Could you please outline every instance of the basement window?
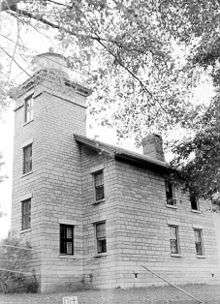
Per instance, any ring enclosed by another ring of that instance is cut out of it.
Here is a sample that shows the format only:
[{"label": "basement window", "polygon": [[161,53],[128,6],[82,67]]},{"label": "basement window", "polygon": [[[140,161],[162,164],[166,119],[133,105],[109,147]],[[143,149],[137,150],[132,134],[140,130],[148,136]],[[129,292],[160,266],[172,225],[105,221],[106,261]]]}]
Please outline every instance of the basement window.
[{"label": "basement window", "polygon": [[93,173],[94,181],[95,198],[95,201],[98,202],[104,200],[104,177],[103,170],[99,170],[99,171]]},{"label": "basement window", "polygon": [[165,180],[165,185],[166,195],[166,199],[167,205],[174,206],[176,206],[176,199],[174,197],[174,187],[172,183],[168,180]]},{"label": "basement window", "polygon": [[32,119],[33,121],[33,94],[31,95],[26,98],[25,97],[24,106],[24,122],[27,123],[31,121]]},{"label": "basement window", "polygon": [[103,222],[99,222],[94,224],[95,226],[96,241],[97,245],[97,253],[99,254],[107,252],[106,237],[106,225],[105,221]]},{"label": "basement window", "polygon": [[203,243],[202,236],[202,229],[200,229],[194,228],[195,243],[196,255],[200,256],[204,255]]},{"label": "basement window", "polygon": [[178,232],[178,226],[172,225],[169,226],[170,230],[170,249],[171,255],[176,255],[180,253],[179,239]]},{"label": "basement window", "polygon": [[75,226],[71,225],[60,224],[60,254],[65,255],[73,255],[74,253],[74,227]]},{"label": "basement window", "polygon": [[31,228],[31,199],[27,199],[23,201],[22,200],[21,205],[22,218],[21,225],[22,226],[21,228],[22,230],[26,230]]}]

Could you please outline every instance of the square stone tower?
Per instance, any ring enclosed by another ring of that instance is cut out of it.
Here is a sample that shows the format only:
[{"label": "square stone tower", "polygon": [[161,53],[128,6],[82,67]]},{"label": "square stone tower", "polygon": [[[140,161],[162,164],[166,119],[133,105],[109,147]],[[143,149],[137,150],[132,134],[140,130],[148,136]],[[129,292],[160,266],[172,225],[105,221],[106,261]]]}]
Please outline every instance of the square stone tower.
[{"label": "square stone tower", "polygon": [[[79,151],[73,136],[73,132],[85,136],[86,128],[86,98],[91,92],[85,87],[69,80],[66,60],[62,55],[51,53],[44,53],[36,57],[34,61],[35,67],[34,74],[18,88],[13,96],[16,102],[15,117],[13,182],[12,213],[12,231],[30,241],[31,245],[39,250],[34,256],[33,266],[40,275],[41,291],[50,291],[50,284],[56,285],[56,281],[62,282],[62,280],[68,281],[71,267],[71,283],[74,276],[79,283],[82,272],[82,259],[60,259],[59,254],[59,237],[60,223],[68,225],[74,225],[75,246],[74,251],[75,255],[82,255],[82,216]],[[48,277],[53,277],[53,280],[48,281]]]}]

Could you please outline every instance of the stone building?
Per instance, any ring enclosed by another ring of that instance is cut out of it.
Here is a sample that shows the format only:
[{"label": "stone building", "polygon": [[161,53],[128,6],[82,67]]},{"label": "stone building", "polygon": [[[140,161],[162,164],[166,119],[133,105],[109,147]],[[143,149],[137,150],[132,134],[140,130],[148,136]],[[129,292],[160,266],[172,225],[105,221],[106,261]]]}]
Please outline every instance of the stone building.
[{"label": "stone building", "polygon": [[164,159],[161,136],[150,135],[143,140],[143,155],[105,144],[86,137],[86,98],[91,93],[89,89],[80,84],[69,79],[65,57],[57,54],[46,53],[36,57],[34,75],[17,88],[14,97],[16,101],[15,117],[12,220],[12,230],[29,241],[34,248],[32,266],[40,276],[41,292],[53,291],[63,287],[68,288],[86,287],[95,288],[124,288],[163,284],[163,282],[143,269],[142,264],[175,284],[196,283],[210,283],[219,281],[217,249],[211,206],[208,202],[200,201],[181,190],[181,186],[168,180],[170,169]]}]

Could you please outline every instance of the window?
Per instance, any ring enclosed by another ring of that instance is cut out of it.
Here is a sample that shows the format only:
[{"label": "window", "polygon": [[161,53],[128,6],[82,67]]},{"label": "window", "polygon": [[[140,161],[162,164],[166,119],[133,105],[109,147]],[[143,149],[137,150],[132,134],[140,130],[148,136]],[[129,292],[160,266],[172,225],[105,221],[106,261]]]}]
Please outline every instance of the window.
[{"label": "window", "polygon": [[194,210],[199,210],[198,199],[196,195],[193,191],[190,191],[190,195],[191,209]]},{"label": "window", "polygon": [[71,255],[75,254],[74,253],[74,227],[75,226],[71,225],[60,224],[60,254]]},{"label": "window", "polygon": [[21,202],[22,216],[22,230],[30,229],[31,227],[31,199],[26,199],[28,200],[25,200]]},{"label": "window", "polygon": [[169,226],[170,230],[170,248],[171,254],[179,254],[180,250],[179,246],[178,233],[178,226],[172,225]]},{"label": "window", "polygon": [[104,199],[104,179],[103,170],[99,171],[98,171],[94,173],[93,172],[94,180],[95,194],[95,198],[96,202],[97,202]]},{"label": "window", "polygon": [[30,121],[33,120],[33,100],[32,96],[34,95],[31,95],[27,97],[24,102],[24,121],[25,123]]},{"label": "window", "polygon": [[32,171],[32,144],[30,144],[26,146],[23,149],[23,174],[24,174],[28,173]]},{"label": "window", "polygon": [[194,229],[195,241],[196,254],[198,255],[202,255],[204,254],[202,238],[202,230],[200,229]]},{"label": "window", "polygon": [[106,235],[105,222],[100,222],[95,224],[96,239],[97,243],[97,253],[105,253],[107,251],[106,240]]},{"label": "window", "polygon": [[169,180],[165,180],[166,197],[167,205],[172,205],[172,206],[176,205],[176,200],[174,199],[173,190],[173,185]]}]

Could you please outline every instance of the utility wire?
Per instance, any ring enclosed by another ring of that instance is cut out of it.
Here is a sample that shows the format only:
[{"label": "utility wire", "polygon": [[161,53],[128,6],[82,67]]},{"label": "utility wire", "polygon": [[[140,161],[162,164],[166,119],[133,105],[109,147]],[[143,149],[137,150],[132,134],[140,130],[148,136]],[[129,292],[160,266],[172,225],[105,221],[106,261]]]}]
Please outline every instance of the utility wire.
[{"label": "utility wire", "polygon": [[12,273],[23,274],[31,276],[38,275],[40,275],[40,273],[32,272],[34,273],[28,272],[26,272],[17,270],[13,270],[2,268],[0,268],[0,271],[11,272]]},{"label": "utility wire", "polygon": [[44,250],[39,250],[27,247],[13,245],[5,244],[0,244],[0,247],[4,247],[15,248],[23,250],[32,251],[39,252],[46,251]]},{"label": "utility wire", "polygon": [[195,297],[194,296],[183,289],[174,284],[173,284],[169,281],[160,275],[159,275],[155,272],[150,269],[151,268],[144,266],[146,265],[141,265],[142,269],[143,268],[158,278],[159,278],[163,281],[167,283],[169,285],[180,291],[190,297],[197,301],[198,303],[205,304],[205,302]]}]

